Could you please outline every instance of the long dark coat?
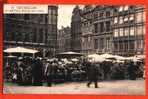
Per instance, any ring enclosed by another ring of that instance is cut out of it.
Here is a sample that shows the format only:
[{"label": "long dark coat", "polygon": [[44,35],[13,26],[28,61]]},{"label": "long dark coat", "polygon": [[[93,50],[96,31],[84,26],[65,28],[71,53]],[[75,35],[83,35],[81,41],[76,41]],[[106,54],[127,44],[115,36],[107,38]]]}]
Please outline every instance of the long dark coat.
[{"label": "long dark coat", "polygon": [[99,70],[98,66],[94,65],[96,64],[89,64],[91,63],[88,64],[89,66],[87,70],[87,74],[88,80],[93,81],[97,81],[98,79],[99,74]]},{"label": "long dark coat", "polygon": [[43,65],[41,61],[39,60],[35,60],[33,66],[32,70],[33,80],[33,84],[36,85],[42,85],[43,72],[42,69]]}]

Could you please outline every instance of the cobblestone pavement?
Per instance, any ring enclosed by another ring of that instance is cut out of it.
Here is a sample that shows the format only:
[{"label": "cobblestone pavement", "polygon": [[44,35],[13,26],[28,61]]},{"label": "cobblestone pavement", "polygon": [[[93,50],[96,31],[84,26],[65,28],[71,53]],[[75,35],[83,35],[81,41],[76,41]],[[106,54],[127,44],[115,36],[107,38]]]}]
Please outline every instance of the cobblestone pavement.
[{"label": "cobblestone pavement", "polygon": [[15,84],[13,85],[4,84],[4,86],[3,90],[4,94],[37,94],[83,94],[88,95],[86,94],[99,95],[145,95],[145,80],[141,79],[137,80],[124,80],[108,81],[98,82],[99,88],[94,88],[94,87],[93,83],[90,87],[91,88],[86,87],[86,82],[78,82],[66,83],[55,85],[51,86],[53,87],[41,86],[19,86]]}]

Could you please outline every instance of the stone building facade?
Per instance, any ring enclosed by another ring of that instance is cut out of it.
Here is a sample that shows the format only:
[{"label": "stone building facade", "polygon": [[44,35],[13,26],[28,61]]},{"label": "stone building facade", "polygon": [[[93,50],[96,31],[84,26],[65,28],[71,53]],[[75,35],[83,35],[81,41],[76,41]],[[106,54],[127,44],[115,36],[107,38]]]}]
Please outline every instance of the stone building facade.
[{"label": "stone building facade", "polygon": [[128,56],[136,54],[145,54],[145,36],[146,30],[145,26],[146,22],[145,7],[143,6],[120,6],[116,8],[116,12],[114,14],[113,34],[113,42],[114,46],[113,49],[114,53],[116,53],[120,55],[128,55]]},{"label": "stone building facade", "polygon": [[64,52],[71,51],[71,28],[69,27],[62,27],[62,29],[58,30],[58,34],[57,36],[58,40],[57,38],[58,49],[57,52],[59,53]]},{"label": "stone building facade", "polygon": [[128,5],[120,6],[111,6],[101,5],[103,6],[95,5],[87,5],[82,9],[81,16],[81,33],[82,31],[81,40],[82,50],[81,52],[86,54],[97,53],[109,53],[127,56],[129,56],[137,54],[144,54],[145,50],[145,31],[146,33],[145,24],[145,16],[146,18],[145,11],[145,7],[143,6],[126,6]]},{"label": "stone building facade", "polygon": [[81,52],[82,49],[81,44],[81,35],[82,31],[81,30],[81,8],[80,10],[79,6],[76,6],[73,10],[72,14],[71,23],[71,51],[77,52]]},{"label": "stone building facade", "polygon": [[58,10],[58,6],[50,5],[48,7],[48,14],[4,14],[4,49],[11,47],[21,46],[29,48],[33,48],[36,49],[40,51],[41,56],[45,57],[48,56],[52,56],[56,53],[57,43],[57,24]]}]

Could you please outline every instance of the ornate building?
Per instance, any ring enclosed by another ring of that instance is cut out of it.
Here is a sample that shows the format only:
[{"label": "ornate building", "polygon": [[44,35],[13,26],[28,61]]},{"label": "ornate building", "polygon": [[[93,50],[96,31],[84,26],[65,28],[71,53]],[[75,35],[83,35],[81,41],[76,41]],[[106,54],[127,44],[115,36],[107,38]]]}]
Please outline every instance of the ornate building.
[{"label": "ornate building", "polygon": [[71,26],[71,50],[75,52],[81,52],[81,32],[82,34],[81,29],[81,18],[80,13],[81,15],[81,8],[80,10],[79,6],[76,6],[73,11],[72,13]]},{"label": "ornate building", "polygon": [[128,55],[128,56],[136,54],[144,54],[145,52],[145,36],[146,30],[145,26],[146,22],[145,7],[143,6],[119,6],[115,8],[117,9],[116,10],[114,14],[113,34],[113,42],[114,46],[113,49],[114,53],[121,55]]},{"label": "ornate building", "polygon": [[112,38],[113,30],[112,32],[113,19],[114,7],[112,6],[96,6],[94,12],[94,18],[93,22],[94,32],[93,30],[94,36],[94,48],[96,53],[112,53]]},{"label": "ornate building", "polygon": [[94,34],[93,31],[94,30],[93,25],[93,19],[94,7],[91,5],[86,5],[83,9],[81,15],[81,21],[82,25],[81,29],[82,33],[81,38],[82,43],[81,41],[82,45],[81,43],[82,47],[82,53],[88,54],[93,53],[94,49],[93,34]]},{"label": "ornate building", "polygon": [[45,57],[46,56],[54,55],[57,47],[57,21],[58,11],[58,7],[53,5],[49,5],[48,8],[48,13],[46,14],[4,14],[4,49],[9,47],[22,46],[36,49],[40,51],[41,56]]},{"label": "ornate building", "polygon": [[62,52],[71,51],[71,28],[69,27],[62,27],[62,29],[58,30],[57,41],[58,39],[57,43],[58,41],[58,53]]},{"label": "ornate building", "polygon": [[90,5],[86,5],[82,11],[81,16],[81,25],[82,25],[81,29],[82,33],[81,37],[82,43],[81,41],[82,48],[82,52],[86,54],[97,53],[109,53],[121,55],[129,56],[137,54],[144,54],[145,52],[145,31],[146,33],[145,24],[145,7],[143,6],[107,6],[105,5],[101,6],[95,5],[97,6]]}]

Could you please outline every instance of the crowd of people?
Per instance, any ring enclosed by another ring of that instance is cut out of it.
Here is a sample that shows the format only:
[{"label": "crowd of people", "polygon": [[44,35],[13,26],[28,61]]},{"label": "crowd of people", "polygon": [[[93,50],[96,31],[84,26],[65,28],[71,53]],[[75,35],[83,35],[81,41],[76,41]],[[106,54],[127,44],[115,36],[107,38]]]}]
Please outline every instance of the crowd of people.
[{"label": "crowd of people", "polygon": [[6,82],[8,81],[20,84],[21,85],[30,85],[39,86],[43,85],[44,82],[46,82],[48,86],[52,86],[53,83],[59,83],[77,81],[88,81],[87,87],[88,85],[88,88],[93,81],[95,84],[95,88],[97,88],[97,81],[106,80],[126,79],[128,79],[135,80],[136,78],[143,77],[144,71],[144,60],[139,62],[127,61],[123,62],[103,61],[105,62],[95,63],[89,62],[88,60],[84,59],[83,60],[81,59],[78,61],[74,61],[70,63],[66,63],[60,59],[55,59],[51,60],[47,59],[33,58],[29,57],[23,58],[22,57],[15,60],[16,61],[8,62],[8,60],[4,66],[4,79]]}]

